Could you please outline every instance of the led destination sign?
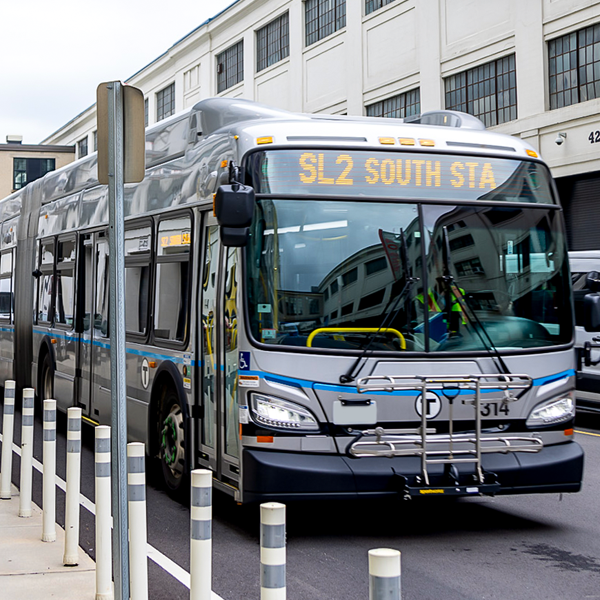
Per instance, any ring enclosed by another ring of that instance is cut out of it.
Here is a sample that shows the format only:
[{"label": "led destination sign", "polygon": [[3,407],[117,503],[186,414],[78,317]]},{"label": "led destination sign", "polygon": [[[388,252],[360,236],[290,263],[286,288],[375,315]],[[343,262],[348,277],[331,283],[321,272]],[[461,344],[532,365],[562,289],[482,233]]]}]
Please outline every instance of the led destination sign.
[{"label": "led destination sign", "polygon": [[321,150],[279,150],[255,154],[250,157],[250,168],[254,176],[253,184],[257,193],[277,194],[374,196],[441,199],[441,198],[539,203],[549,204],[553,203],[547,169],[535,162],[474,156],[439,155],[427,153],[343,151]]}]

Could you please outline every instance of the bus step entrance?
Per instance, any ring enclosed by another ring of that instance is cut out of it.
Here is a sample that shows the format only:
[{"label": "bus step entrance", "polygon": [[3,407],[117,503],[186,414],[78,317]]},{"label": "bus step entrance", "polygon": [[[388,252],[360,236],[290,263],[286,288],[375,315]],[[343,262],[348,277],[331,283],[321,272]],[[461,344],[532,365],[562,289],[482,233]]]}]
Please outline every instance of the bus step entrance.
[{"label": "bus step entrance", "polygon": [[[425,406],[421,411],[421,426],[413,429],[387,430],[379,425],[374,429],[361,431],[347,449],[347,454],[355,458],[380,456],[384,457],[407,456],[419,456],[421,460],[420,474],[410,482],[402,476],[401,490],[405,497],[432,495],[466,495],[493,494],[499,491],[500,485],[496,474],[484,471],[482,464],[482,455],[486,453],[539,452],[543,447],[542,439],[533,435],[482,435],[481,392],[486,391],[485,404],[516,402],[532,385],[532,380],[528,375],[514,374],[482,374],[477,375],[435,376],[372,376],[361,378],[356,383],[358,393],[389,392],[400,390],[419,390],[422,398],[426,398],[429,391],[436,391],[448,401],[448,433],[438,434],[429,419]],[[455,433],[453,418],[454,403],[472,405],[474,411],[475,431]],[[458,464],[471,464],[474,471],[459,477]],[[430,465],[443,465],[443,475],[430,475]]]}]

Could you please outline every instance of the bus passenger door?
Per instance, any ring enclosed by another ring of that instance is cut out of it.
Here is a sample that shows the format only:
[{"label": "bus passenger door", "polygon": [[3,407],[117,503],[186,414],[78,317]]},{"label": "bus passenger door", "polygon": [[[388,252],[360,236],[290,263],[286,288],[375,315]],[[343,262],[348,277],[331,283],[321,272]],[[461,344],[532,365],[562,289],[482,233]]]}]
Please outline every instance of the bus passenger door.
[{"label": "bus passenger door", "polygon": [[197,443],[200,464],[217,472],[217,398],[219,367],[217,348],[218,338],[218,296],[217,292],[220,255],[219,229],[215,218],[207,215],[202,238],[204,247],[202,255],[204,259],[197,319],[199,331],[199,350],[197,354],[200,358],[199,367],[201,371],[201,377],[195,379],[200,382],[199,396],[201,405],[201,424],[197,429],[200,438]]},{"label": "bus passenger door", "polygon": [[79,379],[78,392],[78,404],[82,409],[83,414],[95,423],[110,424],[110,349],[108,327],[108,242],[104,232],[82,235],[80,248],[82,260],[79,266],[80,286],[78,290],[78,307],[80,307],[78,322],[79,339],[78,368]]},{"label": "bus passenger door", "polygon": [[91,410],[92,419],[104,424],[109,424],[111,420],[111,371],[109,325],[109,248],[108,239],[105,232],[100,232],[95,235],[94,253],[95,269],[94,310],[91,322],[91,373],[90,388]]},{"label": "bus passenger door", "polygon": [[239,308],[237,303],[238,295],[239,262],[240,250],[234,247],[228,247],[223,250],[224,269],[220,297],[220,302],[223,313],[222,346],[220,371],[223,375],[219,397],[219,411],[221,419],[220,429],[222,436],[220,445],[221,473],[224,480],[236,487],[239,485],[240,465],[240,438],[238,392],[238,362],[239,358],[238,337],[237,333]]},{"label": "bus passenger door", "polygon": [[80,236],[79,249],[79,254],[77,296],[77,321],[76,325],[79,338],[77,361],[77,397],[78,405],[82,410],[83,415],[92,418],[90,411],[91,407],[90,386],[92,375],[92,355],[93,351],[92,340],[92,324],[94,289],[95,289],[93,241],[91,233]]}]

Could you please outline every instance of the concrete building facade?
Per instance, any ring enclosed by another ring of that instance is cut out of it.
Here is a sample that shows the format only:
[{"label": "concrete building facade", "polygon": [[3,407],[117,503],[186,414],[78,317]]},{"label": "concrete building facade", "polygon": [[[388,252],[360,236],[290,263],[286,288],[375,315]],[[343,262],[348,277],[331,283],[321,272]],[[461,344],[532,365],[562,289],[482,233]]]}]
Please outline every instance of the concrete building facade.
[{"label": "concrete building facade", "polygon": [[[581,250],[599,246],[594,233],[600,218],[600,205],[596,194],[600,181],[600,0],[236,0],[227,9],[198,27],[126,81],[144,91],[148,125],[212,96],[242,97],[298,112],[402,117],[439,108],[461,109],[480,117],[493,130],[522,137],[538,149],[551,168],[566,212],[570,249]],[[78,157],[95,149],[96,109],[92,106],[42,142],[46,144],[77,144]]]},{"label": "concrete building facade", "polygon": [[75,147],[66,145],[38,145],[22,144],[19,136],[8,136],[6,144],[0,144],[0,198],[4,198],[13,192],[40,177],[49,171],[57,169],[73,161],[75,156]]}]

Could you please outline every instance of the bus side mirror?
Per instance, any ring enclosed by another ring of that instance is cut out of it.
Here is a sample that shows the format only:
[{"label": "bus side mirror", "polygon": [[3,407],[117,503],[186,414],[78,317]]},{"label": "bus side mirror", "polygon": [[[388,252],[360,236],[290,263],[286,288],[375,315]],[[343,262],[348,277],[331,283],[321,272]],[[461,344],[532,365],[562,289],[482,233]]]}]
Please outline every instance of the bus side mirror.
[{"label": "bus side mirror", "polygon": [[586,294],[583,299],[584,327],[587,332],[596,332],[600,331],[600,294],[596,293],[589,294]]},{"label": "bus side mirror", "polygon": [[249,227],[252,221],[255,201],[255,197],[253,188],[236,183],[229,185],[221,185],[216,192],[214,203],[214,212],[220,226],[222,243],[226,246],[233,247],[241,247],[246,245],[249,233]]}]

